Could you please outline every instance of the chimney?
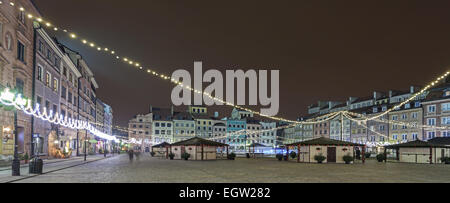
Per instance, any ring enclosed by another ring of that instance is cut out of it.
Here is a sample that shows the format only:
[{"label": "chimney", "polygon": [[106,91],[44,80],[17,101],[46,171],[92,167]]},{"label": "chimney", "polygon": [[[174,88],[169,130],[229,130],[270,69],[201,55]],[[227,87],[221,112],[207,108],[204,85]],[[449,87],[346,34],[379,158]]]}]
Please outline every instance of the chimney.
[{"label": "chimney", "polygon": [[153,113],[153,108],[151,104],[150,107],[150,113]]},{"label": "chimney", "polygon": [[393,91],[391,89],[389,92],[389,98],[392,98],[393,94]]},{"label": "chimney", "polygon": [[415,87],[414,86],[410,86],[410,92],[412,95],[415,91]]},{"label": "chimney", "polygon": [[219,116],[219,112],[215,112],[214,114],[214,118],[218,118]]},{"label": "chimney", "polygon": [[175,115],[174,114],[174,106],[172,104],[171,109],[171,116]]}]

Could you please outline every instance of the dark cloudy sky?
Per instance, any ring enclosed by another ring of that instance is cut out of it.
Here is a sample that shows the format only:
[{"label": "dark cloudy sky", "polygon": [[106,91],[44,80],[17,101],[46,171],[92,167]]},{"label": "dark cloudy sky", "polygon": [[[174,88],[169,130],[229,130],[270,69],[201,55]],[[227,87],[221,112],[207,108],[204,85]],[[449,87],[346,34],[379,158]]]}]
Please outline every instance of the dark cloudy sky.
[{"label": "dark cloudy sky", "polygon": [[[450,1],[368,1],[282,0],[278,1],[252,0],[192,0],[186,1],[159,0],[34,0],[45,18],[57,25],[64,26],[88,39],[115,49],[119,54],[129,56],[160,72],[171,73],[178,68],[193,69],[193,60],[203,60],[204,69],[215,68],[223,70],[232,68],[251,69],[280,69],[280,116],[293,119],[305,112],[308,105],[319,100],[344,100],[351,96],[369,96],[374,90],[385,91],[391,89],[406,90],[412,84],[423,85],[445,71],[450,63]],[[113,107],[116,124],[125,125],[130,118],[138,113],[147,113],[150,105],[165,107],[171,104],[170,96],[173,85],[154,78],[121,63],[117,63],[109,56],[101,54],[63,36],[59,39],[84,55],[92,69],[99,84],[98,96]]]}]

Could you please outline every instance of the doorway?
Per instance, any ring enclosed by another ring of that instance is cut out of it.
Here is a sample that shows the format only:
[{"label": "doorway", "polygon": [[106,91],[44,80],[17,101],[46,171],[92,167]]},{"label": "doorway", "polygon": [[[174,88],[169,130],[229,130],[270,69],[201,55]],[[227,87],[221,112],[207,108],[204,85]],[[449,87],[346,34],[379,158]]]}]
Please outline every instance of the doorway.
[{"label": "doorway", "polygon": [[336,163],[336,147],[328,147],[327,150],[327,162],[330,163]]}]

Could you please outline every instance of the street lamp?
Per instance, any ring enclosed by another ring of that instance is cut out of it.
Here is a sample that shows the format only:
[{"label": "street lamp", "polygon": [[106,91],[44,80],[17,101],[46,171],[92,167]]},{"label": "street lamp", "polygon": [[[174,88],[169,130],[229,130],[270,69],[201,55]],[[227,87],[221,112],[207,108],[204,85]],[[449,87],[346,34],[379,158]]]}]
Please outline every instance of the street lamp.
[{"label": "street lamp", "polygon": [[18,138],[17,121],[17,110],[14,110],[14,158],[12,162],[12,176],[20,176],[20,161],[18,157]]},{"label": "street lamp", "polygon": [[87,129],[86,131],[85,137],[84,150],[84,161],[88,160],[87,159],[87,145],[86,147],[87,143]]},{"label": "street lamp", "polygon": [[104,141],[104,148],[103,153],[104,151],[104,156],[106,159],[106,138]]}]

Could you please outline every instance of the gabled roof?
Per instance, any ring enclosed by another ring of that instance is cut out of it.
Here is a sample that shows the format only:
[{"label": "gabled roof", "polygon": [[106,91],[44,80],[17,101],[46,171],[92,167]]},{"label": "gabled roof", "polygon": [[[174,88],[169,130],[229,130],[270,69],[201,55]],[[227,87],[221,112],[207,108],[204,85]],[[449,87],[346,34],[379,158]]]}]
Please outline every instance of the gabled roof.
[{"label": "gabled roof", "polygon": [[153,120],[160,121],[171,121],[173,117],[172,112],[172,110],[167,108],[152,108],[152,112],[150,113],[153,113]]},{"label": "gabled roof", "polygon": [[172,146],[199,146],[203,145],[208,146],[220,146],[220,147],[224,146],[228,146],[229,145],[218,142],[212,141],[197,137],[195,137],[190,139],[178,142],[172,144]]},{"label": "gabled roof", "polygon": [[358,99],[357,99],[350,104],[352,104],[361,102],[373,100],[373,96],[367,96],[365,97],[358,97]]},{"label": "gabled roof", "polygon": [[194,120],[193,116],[187,112],[174,112],[173,120]]},{"label": "gabled roof", "polygon": [[365,146],[362,144],[355,143],[343,141],[330,139],[328,138],[320,137],[322,138],[318,138],[310,140],[299,142],[286,145],[288,146],[307,145],[333,145],[350,146]]},{"label": "gabled roof", "polygon": [[192,117],[195,119],[211,120],[221,120],[218,118],[216,118],[212,116],[205,114],[192,114]]},{"label": "gabled roof", "polygon": [[446,145],[450,146],[450,137],[437,137],[435,138],[434,138],[430,140],[427,141],[430,143],[440,145]]},{"label": "gabled roof", "polygon": [[224,123],[218,122],[219,123],[215,123],[214,126],[221,126],[225,127],[226,125]]},{"label": "gabled roof", "polygon": [[248,146],[250,147],[268,147],[264,145],[259,143],[253,143]]},{"label": "gabled roof", "polygon": [[152,148],[155,148],[164,147],[162,148],[166,147],[170,147],[171,145],[169,143],[165,142],[155,145],[153,145]]},{"label": "gabled roof", "polygon": [[438,145],[432,144],[430,143],[425,141],[419,140],[414,140],[416,141],[412,141],[404,143],[397,144],[386,146],[384,146],[388,149],[398,148],[403,147],[408,148],[425,147],[435,147]]}]

